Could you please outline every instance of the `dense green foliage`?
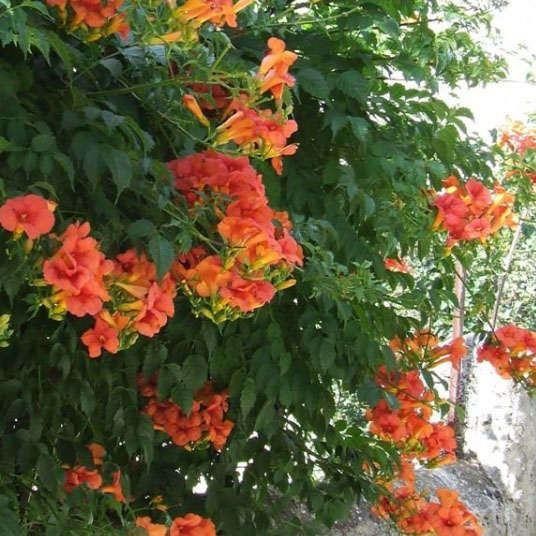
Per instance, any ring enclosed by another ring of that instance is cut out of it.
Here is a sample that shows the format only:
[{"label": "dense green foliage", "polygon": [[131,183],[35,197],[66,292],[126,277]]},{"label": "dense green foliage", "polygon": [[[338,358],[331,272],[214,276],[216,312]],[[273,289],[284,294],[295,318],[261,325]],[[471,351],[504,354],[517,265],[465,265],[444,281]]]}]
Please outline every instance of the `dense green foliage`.
[{"label": "dense green foliage", "polygon": [[[134,513],[150,511],[149,498],[162,495],[174,515],[194,511],[213,518],[222,534],[317,534],[343,515],[361,496],[372,497],[376,490],[364,463],[388,474],[397,455],[367,433],[363,417],[352,421],[336,418],[340,393],[351,392],[363,404],[372,404],[380,395],[370,378],[378,365],[393,360],[386,341],[452,308],[453,258],[443,256],[443,237],[430,232],[433,216],[425,192],[451,172],[491,179],[489,151],[465,131],[469,110],[448,106],[437,97],[438,84],[478,83],[502,77],[505,65],[472,41],[471,34],[487,24],[487,11],[450,3],[421,0],[330,0],[315,2],[263,1],[240,14],[238,28],[216,31],[204,26],[199,43],[143,46],[135,39],[146,23],[143,3],[135,2],[132,38],[122,43],[115,35],[89,44],[62,29],[49,8],[38,0],[0,0],[0,200],[31,191],[57,201],[60,227],[76,219],[88,220],[104,251],[111,256],[132,246],[146,249],[163,274],[176,256],[196,243],[195,230],[184,209],[175,206],[165,161],[205,148],[204,131],[180,103],[187,84],[195,80],[244,87],[264,54],[266,39],[275,34],[301,55],[296,65],[293,111],[299,125],[297,155],[285,160],[284,176],[278,178],[265,162],[253,162],[262,173],[272,205],[290,212],[307,260],[295,287],[280,293],[273,302],[246,319],[218,326],[193,316],[188,301],[179,294],[174,318],[154,340],[145,339],[118,355],[89,360],[78,336],[89,324],[82,318],[57,323],[35,304],[40,292],[23,281],[36,268],[22,262],[24,251],[7,258],[8,233],[0,233],[0,313],[12,313],[10,346],[0,350],[0,510],[5,534],[119,534],[132,523]],[[237,424],[224,451],[189,450],[163,445],[163,437],[139,411],[142,403],[135,384],[137,372],[151,374],[159,370],[159,394],[188,408],[194,393],[209,378],[230,392],[230,417]],[[84,445],[95,440],[108,450],[109,472],[121,467],[126,495],[134,499],[127,507],[81,488],[66,496],[62,489],[62,464],[74,464],[88,456]],[[411,254],[428,266],[429,276],[417,282],[410,276],[386,272],[382,259]],[[304,503],[314,515],[307,524],[289,512],[289,500]],[[192,493],[202,476],[208,484],[206,493]]]}]

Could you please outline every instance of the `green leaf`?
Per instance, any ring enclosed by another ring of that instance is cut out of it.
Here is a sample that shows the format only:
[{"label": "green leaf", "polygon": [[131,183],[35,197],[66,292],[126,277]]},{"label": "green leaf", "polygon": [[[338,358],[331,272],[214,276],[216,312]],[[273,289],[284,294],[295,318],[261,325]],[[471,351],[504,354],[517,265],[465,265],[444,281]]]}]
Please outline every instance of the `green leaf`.
[{"label": "green leaf", "polygon": [[151,236],[155,232],[155,228],[154,224],[150,221],[146,219],[140,219],[131,223],[127,229],[127,233],[131,239],[136,240],[145,237]]},{"label": "green leaf", "polygon": [[139,442],[143,450],[146,465],[149,465],[152,463],[154,456],[154,430],[152,422],[149,417],[145,415],[141,415],[138,421],[137,428],[137,434]]},{"label": "green leaf", "polygon": [[0,153],[4,152],[4,151],[8,150],[11,145],[11,143],[5,138],[1,136],[0,137]]},{"label": "green leaf", "polygon": [[91,387],[88,382],[83,382],[81,386],[80,395],[81,410],[89,417],[94,411],[96,406],[96,400],[95,395]]},{"label": "green leaf", "polygon": [[328,124],[332,132],[333,140],[340,130],[347,124],[348,120],[348,116],[340,112],[330,110],[326,115],[324,123],[327,127]]},{"label": "green leaf", "polygon": [[194,390],[187,386],[181,383],[173,388],[171,392],[171,397],[174,402],[179,405],[183,412],[189,413],[191,409],[193,404]]},{"label": "green leaf", "polygon": [[288,371],[291,365],[292,361],[292,357],[291,353],[287,352],[283,352],[280,354],[279,361],[280,372],[282,376],[283,375]]},{"label": "green leaf", "polygon": [[4,496],[0,496],[0,515],[2,522],[2,532],[3,536],[22,536],[26,534],[19,525],[19,520],[13,505],[10,504],[8,498]]},{"label": "green leaf", "polygon": [[369,91],[369,83],[358,71],[350,70],[342,74],[337,81],[337,86],[345,95],[364,101]]},{"label": "green leaf", "polygon": [[61,153],[53,153],[53,157],[60,166],[64,171],[68,177],[71,189],[74,189],[74,167],[70,159],[65,155]]},{"label": "green leaf", "polygon": [[182,374],[181,367],[174,363],[170,363],[161,367],[158,376],[157,389],[158,393],[161,398],[166,398],[168,397],[173,386],[177,385],[181,382]]},{"label": "green leaf", "polygon": [[276,413],[273,400],[268,400],[263,406],[256,419],[255,424],[255,429],[266,434],[270,437],[275,430],[276,422]]},{"label": "green leaf", "polygon": [[368,121],[363,118],[359,117],[348,117],[348,120],[351,126],[352,131],[355,137],[360,141],[364,141],[367,137],[369,126]]},{"label": "green leaf", "polygon": [[152,259],[156,264],[158,276],[160,279],[169,270],[175,258],[175,253],[172,244],[165,238],[159,234],[156,234],[151,237],[148,244],[148,252]]},{"label": "green leaf", "polygon": [[47,134],[39,134],[32,139],[31,147],[33,151],[40,152],[48,152],[53,150],[56,146],[56,142],[54,136]]},{"label": "green leaf", "polygon": [[255,381],[251,378],[247,378],[244,383],[241,394],[240,401],[241,410],[245,419],[253,407],[255,403],[256,397],[256,388]]},{"label": "green leaf", "polygon": [[37,469],[40,480],[47,489],[55,493],[63,476],[63,472],[53,457],[45,453],[41,453],[38,459],[37,465]]},{"label": "green leaf", "polygon": [[187,357],[182,366],[182,382],[190,389],[195,391],[201,387],[206,381],[208,374],[208,368],[206,360],[203,356],[194,354]]},{"label": "green leaf", "polygon": [[324,338],[322,341],[318,350],[320,367],[323,372],[329,371],[334,362],[336,357],[335,348],[332,342],[328,339]]},{"label": "green leaf", "polygon": [[165,346],[161,345],[156,348],[152,345],[148,346],[145,359],[143,365],[142,373],[145,378],[151,377],[153,373],[159,369],[161,365],[167,360],[168,351]]},{"label": "green leaf", "polygon": [[208,353],[210,357],[217,346],[218,337],[217,330],[214,324],[208,321],[204,321],[201,326],[201,333],[207,347]]},{"label": "green leaf", "polygon": [[132,178],[132,167],[128,155],[122,151],[111,149],[107,153],[104,160],[108,168],[112,174],[112,177],[117,189],[116,202],[123,190],[130,186]]},{"label": "green leaf", "polygon": [[105,58],[100,61],[100,64],[106,68],[111,74],[114,78],[118,78],[122,72],[122,62],[114,58]]},{"label": "green leaf", "polygon": [[101,116],[104,121],[106,125],[109,129],[113,129],[120,125],[125,121],[124,117],[114,113],[107,110],[101,111]]},{"label": "green leaf", "polygon": [[305,68],[298,71],[297,76],[299,87],[311,95],[321,99],[325,99],[329,97],[330,90],[326,80],[321,72],[313,68]]}]

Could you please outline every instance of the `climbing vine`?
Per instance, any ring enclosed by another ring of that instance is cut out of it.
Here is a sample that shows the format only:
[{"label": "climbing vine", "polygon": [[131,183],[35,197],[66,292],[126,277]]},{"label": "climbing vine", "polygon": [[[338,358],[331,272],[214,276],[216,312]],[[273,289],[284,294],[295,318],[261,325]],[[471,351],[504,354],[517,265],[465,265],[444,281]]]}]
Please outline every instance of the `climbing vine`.
[{"label": "climbing vine", "polygon": [[[482,534],[481,524],[454,490],[439,489],[427,497],[415,483],[415,468],[455,462],[456,440],[447,416],[456,406],[439,395],[439,364],[458,369],[466,353],[463,337],[452,337],[438,319],[452,316],[460,305],[453,291],[457,265],[466,268],[520,223],[521,207],[531,202],[534,174],[534,132],[516,123],[493,150],[465,132],[470,110],[445,105],[437,96],[437,83],[488,82],[504,76],[504,61],[470,39],[471,31],[487,26],[487,10],[418,0],[296,2],[239,0],[187,1],[0,0],[0,410],[0,511],[9,534],[141,534],[173,536],[321,534],[363,497],[404,534]],[[494,296],[483,293],[472,325],[490,337],[478,354],[506,376],[533,388],[533,333],[518,327],[488,327]],[[341,398],[356,400],[351,415],[340,411]],[[493,159],[502,162],[501,176],[493,178]]]}]

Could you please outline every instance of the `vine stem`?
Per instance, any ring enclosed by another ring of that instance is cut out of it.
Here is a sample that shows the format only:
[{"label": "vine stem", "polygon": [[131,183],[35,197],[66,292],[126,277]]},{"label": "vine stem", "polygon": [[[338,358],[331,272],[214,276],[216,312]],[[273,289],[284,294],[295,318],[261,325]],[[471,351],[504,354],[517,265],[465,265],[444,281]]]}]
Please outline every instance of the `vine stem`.
[{"label": "vine stem", "polygon": [[506,281],[508,277],[513,261],[515,250],[521,237],[523,224],[521,220],[515,231],[505,262],[504,269],[498,280],[494,306],[491,319],[492,330],[494,331],[497,323],[499,311]]},{"label": "vine stem", "polygon": [[302,26],[310,24],[322,23],[328,21],[333,21],[341,18],[346,17],[358,11],[362,11],[362,6],[360,5],[338,14],[322,17],[308,19],[298,20],[291,22],[276,22],[263,25],[255,28],[257,30],[261,30],[268,29],[274,27],[278,28],[283,27]]},{"label": "vine stem", "polygon": [[[457,306],[454,312],[452,325],[453,333],[453,339],[463,336],[464,326],[465,304],[465,284],[466,274],[465,269],[461,264],[459,260],[456,260],[455,271],[455,277],[454,290],[457,300]],[[449,399],[451,403],[448,416],[448,421],[452,424],[456,425],[456,405],[459,399],[460,383],[460,370],[451,365],[449,384]]]}]

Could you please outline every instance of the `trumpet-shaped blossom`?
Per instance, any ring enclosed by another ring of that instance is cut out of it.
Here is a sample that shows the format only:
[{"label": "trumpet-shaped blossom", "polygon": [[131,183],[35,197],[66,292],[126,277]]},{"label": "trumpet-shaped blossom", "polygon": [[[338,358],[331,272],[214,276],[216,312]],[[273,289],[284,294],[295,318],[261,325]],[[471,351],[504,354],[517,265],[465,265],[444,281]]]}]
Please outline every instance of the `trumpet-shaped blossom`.
[{"label": "trumpet-shaped blossom", "polygon": [[281,100],[283,93],[285,87],[293,87],[295,83],[295,78],[288,73],[290,67],[294,64],[298,57],[296,53],[286,50],[286,45],[284,41],[275,37],[268,38],[268,47],[270,51],[263,59],[260,66],[258,75],[261,85],[261,94],[269,90],[276,100]]},{"label": "trumpet-shaped blossom", "polygon": [[272,165],[278,174],[282,174],[282,162],[281,157],[295,154],[297,150],[297,144],[288,144],[288,140],[298,129],[296,121],[284,118],[280,112],[273,112],[269,110],[258,111],[236,100],[228,108],[234,113],[217,127],[216,145],[221,145],[233,142],[248,154],[257,156],[264,159],[271,159]]},{"label": "trumpet-shaped blossom", "polygon": [[16,236],[25,233],[31,239],[36,239],[45,234],[49,233],[53,228],[55,221],[54,215],[55,203],[48,201],[40,196],[32,194],[31,194],[8,199],[0,208],[0,226],[6,230],[15,234]]},{"label": "trumpet-shaped blossom", "polygon": [[169,536],[216,536],[216,528],[214,524],[210,519],[204,518],[195,514],[190,513],[182,517],[178,517],[174,519],[170,527]]},{"label": "trumpet-shaped blossom", "polygon": [[99,249],[97,241],[89,236],[90,226],[88,222],[82,223],[78,222],[70,225],[59,238],[61,246],[51,258],[46,260],[43,265],[44,280],[52,287],[56,300],[63,302],[67,311],[76,316],[95,315],[101,311],[104,302],[110,299],[109,295],[104,282],[104,277],[112,271],[113,263],[105,258]]},{"label": "trumpet-shaped blossom", "polygon": [[99,489],[102,484],[102,477],[98,471],[89,469],[83,466],[76,466],[65,471],[64,489],[69,493],[79,486],[84,485],[94,490]]},{"label": "trumpet-shaped blossom", "polygon": [[166,525],[153,523],[150,517],[146,516],[141,517],[137,517],[135,521],[136,527],[140,528],[145,529],[147,536],[168,536],[168,528]]},{"label": "trumpet-shaped blossom", "polygon": [[240,0],[235,3],[231,0],[187,0],[184,4],[175,10],[175,15],[181,22],[190,24],[197,28],[206,22],[209,22],[214,25],[220,27],[227,25],[233,28],[237,27],[237,14],[255,1],[253,0]]},{"label": "trumpet-shaped blossom", "polygon": [[112,354],[117,352],[120,345],[118,336],[119,332],[107,323],[101,318],[97,317],[95,323],[94,327],[88,330],[82,335],[81,339],[83,343],[88,349],[89,357],[94,358],[101,356],[103,348]]}]

